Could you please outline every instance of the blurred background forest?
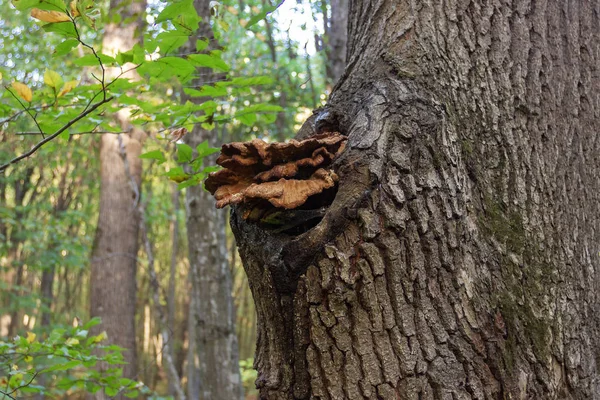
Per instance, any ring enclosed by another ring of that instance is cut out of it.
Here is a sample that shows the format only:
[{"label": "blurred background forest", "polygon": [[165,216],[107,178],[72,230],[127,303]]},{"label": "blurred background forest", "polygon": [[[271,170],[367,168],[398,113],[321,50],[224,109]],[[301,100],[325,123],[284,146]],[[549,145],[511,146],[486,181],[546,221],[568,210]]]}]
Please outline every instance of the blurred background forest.
[{"label": "blurred background forest", "polygon": [[[194,332],[193,302],[209,301],[193,293],[187,229],[195,224],[186,213],[186,189],[179,178],[164,172],[163,155],[174,165],[185,159],[168,133],[186,124],[155,105],[164,102],[183,105],[200,87],[202,98],[208,98],[217,121],[196,120],[210,136],[211,147],[220,147],[221,143],[261,138],[269,141],[289,139],[316,107],[323,105],[343,66],[344,50],[331,36],[339,27],[336,18],[345,14],[345,4],[331,0],[286,0],[282,5],[266,0],[210,1],[210,23],[226,67],[210,79],[255,78],[239,84],[236,91],[207,82],[200,69],[192,70],[190,79],[171,79],[168,69],[162,77],[150,76],[130,97],[144,101],[135,124],[147,133],[141,152],[150,155],[143,160],[141,176],[140,229],[135,238],[137,275],[134,283],[136,371],[130,378],[142,382],[154,398],[175,395],[179,385],[194,399],[193,381],[201,352],[192,344]],[[84,391],[93,392],[112,385],[116,395],[128,382],[97,377],[85,380],[83,370],[97,368],[85,346],[103,342],[107,321],[87,332],[93,324],[90,305],[92,286],[114,285],[108,278],[91,272],[101,200],[101,138],[110,127],[109,116],[118,106],[91,115],[25,160],[8,167],[0,176],[0,386],[6,398],[23,398],[45,393],[48,398],[84,398]],[[41,139],[38,128],[54,131],[69,114],[69,103],[58,103],[58,82],[54,87],[48,70],[58,72],[61,82],[78,82],[81,87],[97,68],[80,61],[90,52],[80,44],[43,30],[40,22],[8,1],[0,1],[0,72],[3,85],[0,112],[0,165],[26,151]],[[217,228],[218,247],[226,249],[226,264],[231,276],[231,294],[236,313],[235,324],[245,397],[253,399],[255,374],[252,367],[256,338],[254,305],[224,210]],[[189,37],[180,40],[169,19],[160,16],[171,2],[148,1],[144,6],[141,36],[145,43],[170,39],[178,49]],[[124,26],[130,23],[112,3],[103,1],[94,3],[96,29],[81,27],[81,37],[99,50],[109,21]],[[20,108],[18,96],[8,93],[11,82],[23,82],[34,94],[52,88],[56,102]],[[167,355],[180,380],[175,384],[166,364]],[[87,92],[71,91],[82,100],[90,100]],[[193,82],[204,79],[203,86]],[[118,368],[119,354],[114,363]]]}]

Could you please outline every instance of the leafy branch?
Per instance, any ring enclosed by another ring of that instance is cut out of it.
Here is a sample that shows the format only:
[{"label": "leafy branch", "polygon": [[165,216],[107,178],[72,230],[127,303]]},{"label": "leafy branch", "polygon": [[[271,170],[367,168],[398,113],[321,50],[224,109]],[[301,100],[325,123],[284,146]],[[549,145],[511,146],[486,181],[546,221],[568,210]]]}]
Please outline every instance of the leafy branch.
[{"label": "leafy branch", "polygon": [[111,101],[115,97],[111,97],[105,98],[86,110],[70,121],[61,128],[51,135],[46,137],[31,148],[30,150],[23,154],[14,158],[8,162],[0,166],[0,172],[6,170],[9,166],[18,162],[32,155],[44,145],[57,137],[62,133],[68,129],[77,122],[91,113],[101,106]]}]

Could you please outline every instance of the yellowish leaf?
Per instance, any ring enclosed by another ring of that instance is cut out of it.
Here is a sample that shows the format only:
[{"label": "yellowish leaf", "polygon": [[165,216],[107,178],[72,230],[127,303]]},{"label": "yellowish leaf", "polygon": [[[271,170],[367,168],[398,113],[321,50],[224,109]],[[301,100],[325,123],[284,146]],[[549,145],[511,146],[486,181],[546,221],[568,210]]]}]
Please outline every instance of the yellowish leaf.
[{"label": "yellowish leaf", "polygon": [[63,81],[63,80],[57,72],[50,70],[46,70],[44,74],[44,83],[45,83],[49,86],[56,89],[62,85]]},{"label": "yellowish leaf", "polygon": [[28,355],[26,355],[25,357],[24,355],[24,360],[25,362],[30,363],[32,360],[33,362],[33,357],[32,357]]},{"label": "yellowish leaf", "polygon": [[66,22],[71,20],[67,14],[63,12],[56,11],[42,10],[37,8],[31,9],[31,15],[32,17],[44,22],[54,23],[59,22]]},{"label": "yellowish leaf", "polygon": [[66,340],[65,343],[68,346],[73,346],[79,344],[79,340],[75,338],[70,338]]},{"label": "yellowish leaf", "polygon": [[248,21],[243,19],[240,19],[239,21],[240,27],[241,25],[244,29],[248,23]]},{"label": "yellowish leaf", "polygon": [[2,80],[2,74],[0,71],[0,80]]},{"label": "yellowish leaf", "polygon": [[61,97],[68,93],[78,85],[79,81],[75,80],[71,80],[73,81],[66,81],[58,95],[58,97]]},{"label": "yellowish leaf", "polygon": [[70,11],[72,16],[74,17],[78,17],[80,14],[77,8],[77,0],[74,0],[70,2]]},{"label": "yellowish leaf", "polygon": [[179,176],[173,176],[169,177],[169,179],[177,183],[181,183],[188,179],[188,177],[186,176],[181,176],[177,175]]},{"label": "yellowish leaf", "polygon": [[29,102],[33,101],[32,100],[32,92],[30,88],[26,85],[22,83],[18,82],[13,82],[11,85],[18,95],[26,101]]},{"label": "yellowish leaf", "polygon": [[93,343],[98,343],[103,341],[107,339],[108,337],[106,331],[104,331],[99,334],[99,335],[93,337]]},{"label": "yellowish leaf", "polygon": [[36,334],[31,332],[27,332],[27,339],[26,339],[28,343],[33,343],[35,341],[36,335]]}]

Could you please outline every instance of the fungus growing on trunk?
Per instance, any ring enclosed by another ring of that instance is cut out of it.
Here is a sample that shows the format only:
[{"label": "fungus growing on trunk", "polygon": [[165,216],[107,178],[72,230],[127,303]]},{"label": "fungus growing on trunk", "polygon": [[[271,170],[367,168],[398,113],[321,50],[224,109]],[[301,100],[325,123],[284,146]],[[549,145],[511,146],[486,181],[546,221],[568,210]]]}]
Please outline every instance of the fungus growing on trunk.
[{"label": "fungus growing on trunk", "polygon": [[262,222],[275,220],[265,217],[277,212],[279,216],[278,223],[285,225],[286,218],[282,218],[282,211],[295,209],[312,210],[321,209],[331,203],[338,179],[337,173],[328,168],[332,162],[345,148],[346,137],[336,132],[317,135],[301,141],[291,140],[286,143],[267,143],[259,139],[246,142],[236,142],[223,145],[217,163],[225,168],[209,175],[205,183],[206,189],[215,196],[218,208],[241,203],[245,206],[244,218]]}]

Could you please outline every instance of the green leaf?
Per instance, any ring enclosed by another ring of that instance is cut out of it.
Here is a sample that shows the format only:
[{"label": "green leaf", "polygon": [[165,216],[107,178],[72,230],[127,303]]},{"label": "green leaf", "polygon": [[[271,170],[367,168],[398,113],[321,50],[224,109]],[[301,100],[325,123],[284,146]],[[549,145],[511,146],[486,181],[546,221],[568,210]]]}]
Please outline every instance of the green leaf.
[{"label": "green leaf", "polygon": [[98,66],[99,62],[97,58],[92,54],[87,54],[73,61],[74,64],[80,66]]},{"label": "green leaf", "polygon": [[101,323],[101,319],[98,317],[94,317],[91,319],[82,326],[83,329],[88,330],[92,327],[100,324]]},{"label": "green leaf", "polygon": [[68,141],[70,137],[70,133],[68,129],[66,130],[60,134],[59,133],[59,138],[64,141]]},{"label": "green leaf", "polygon": [[86,381],[85,383],[85,387],[86,391],[92,394],[96,393],[100,388],[101,390],[101,386],[95,383],[90,381]]},{"label": "green leaf", "polygon": [[17,10],[22,11],[38,6],[41,0],[13,0],[12,3],[14,5]]},{"label": "green leaf", "polygon": [[189,95],[191,97],[202,97],[203,93],[199,90],[190,88],[184,88],[183,90],[185,94]]},{"label": "green leaf", "polygon": [[177,167],[170,169],[165,175],[171,180],[175,182],[180,183],[188,179],[189,175],[185,173],[182,167]]},{"label": "green leaf", "polygon": [[166,64],[170,67],[174,69],[176,74],[180,79],[184,80],[192,75],[195,71],[194,65],[188,61],[182,58],[178,57],[163,57],[158,60],[158,62]]},{"label": "green leaf", "polygon": [[[74,64],[80,66],[98,66],[99,62],[95,55],[91,54],[87,54],[73,61]],[[103,54],[98,54],[98,56],[102,62],[103,65],[109,65],[115,63],[116,61],[114,58]]]},{"label": "green leaf", "polygon": [[192,160],[192,155],[193,151],[192,147],[184,143],[180,143],[182,144],[177,144],[177,150],[178,160],[176,160],[180,163],[186,163]]},{"label": "green leaf", "polygon": [[188,56],[188,57],[196,67],[206,67],[226,72],[230,70],[229,66],[222,60],[220,56],[213,53],[209,54],[192,54]]},{"label": "green leaf", "polygon": [[199,92],[200,93],[200,97],[208,96],[213,97],[217,97],[226,96],[227,94],[227,90],[225,87],[219,86],[212,86],[206,85],[201,88]]},{"label": "green leaf", "polygon": [[161,150],[154,150],[140,155],[139,158],[144,159],[152,159],[157,160],[159,165],[165,162],[167,160]]},{"label": "green leaf", "polygon": [[283,108],[279,106],[261,103],[246,107],[238,112],[237,112],[235,116],[237,117],[237,116],[249,113],[270,112],[278,112],[283,111]]},{"label": "green leaf", "polygon": [[207,140],[205,140],[196,147],[197,153],[198,153],[197,158],[202,158],[215,153],[219,152],[220,150],[221,149],[217,148],[210,147]]},{"label": "green leaf", "polygon": [[56,46],[53,55],[56,56],[62,56],[67,54],[74,48],[79,44],[79,41],[75,39],[68,39]]},{"label": "green leaf", "polygon": [[63,362],[56,364],[45,369],[45,371],[49,372],[56,371],[65,371],[76,367],[82,364],[82,362],[78,360],[70,360],[72,361]]},{"label": "green leaf", "polygon": [[42,26],[43,30],[47,32],[54,32],[67,37],[77,38],[77,34],[74,27],[72,22],[58,22],[56,23],[50,23]]},{"label": "green leaf", "polygon": [[195,70],[194,66],[188,61],[182,58],[176,57],[164,57],[158,60],[144,63],[138,68],[138,72],[142,75],[148,75],[156,78],[162,81],[167,81],[171,79],[175,76],[179,78],[182,83],[190,79]]},{"label": "green leaf", "polygon": [[133,63],[138,64],[142,64],[145,60],[145,51],[139,44],[135,44],[132,49],[133,55]]},{"label": "green leaf", "polygon": [[266,114],[262,114],[261,116],[261,120],[263,120],[266,124],[270,124],[275,122],[277,118],[277,114],[273,113],[268,113]]},{"label": "green leaf", "polygon": [[190,7],[193,7],[193,0],[186,0],[184,1],[177,1],[167,5],[163,10],[158,16],[156,20],[156,23],[164,22],[176,18],[181,15],[187,11],[189,11]]},{"label": "green leaf", "polygon": [[207,48],[209,43],[205,40],[198,39],[196,42],[196,51],[199,52],[200,52]]},{"label": "green leaf", "polygon": [[257,117],[255,113],[248,113],[244,114],[240,114],[235,117],[242,123],[247,126],[253,126],[257,119]]},{"label": "green leaf", "polygon": [[176,30],[174,31],[169,31],[163,32],[157,35],[156,39],[156,43],[160,49],[160,53],[164,55],[176,50],[180,47],[187,42],[190,34],[188,32],[181,30]]},{"label": "green leaf", "polygon": [[133,54],[132,50],[131,50],[124,52],[120,52],[116,55],[115,59],[116,61],[119,65],[123,65],[129,62],[133,62]]},{"label": "green leaf", "polygon": [[251,18],[250,19],[244,28],[248,29],[263,19],[265,19],[267,15],[277,9],[277,5],[273,6],[265,6],[261,12]]},{"label": "green leaf", "polygon": [[117,395],[119,391],[119,387],[115,387],[107,386],[105,389],[106,396],[107,395],[111,397],[112,397]]},{"label": "green leaf", "polygon": [[59,11],[60,11],[64,12],[67,8],[64,0],[40,0],[37,5],[36,7],[42,10]]},{"label": "green leaf", "polygon": [[233,78],[228,84],[239,87],[243,87],[259,85],[270,84],[274,81],[272,77],[266,76],[255,76],[253,77],[241,77]]},{"label": "green leaf", "polygon": [[132,390],[134,391],[129,391],[124,393],[125,396],[129,398],[137,398],[139,394],[139,391],[137,390]]},{"label": "green leaf", "polygon": [[180,190],[188,187],[195,186],[200,184],[204,178],[204,174],[202,173],[196,173],[188,178],[188,179],[178,184],[178,189]]},{"label": "green leaf", "polygon": [[172,2],[166,6],[157,18],[156,22],[158,23],[167,21],[171,21],[173,25],[180,29],[183,29],[191,34],[196,31],[200,19],[193,4],[193,0],[181,0]]},{"label": "green leaf", "polygon": [[211,166],[203,169],[202,173],[207,174],[218,171],[222,169],[222,167],[218,166]]}]

